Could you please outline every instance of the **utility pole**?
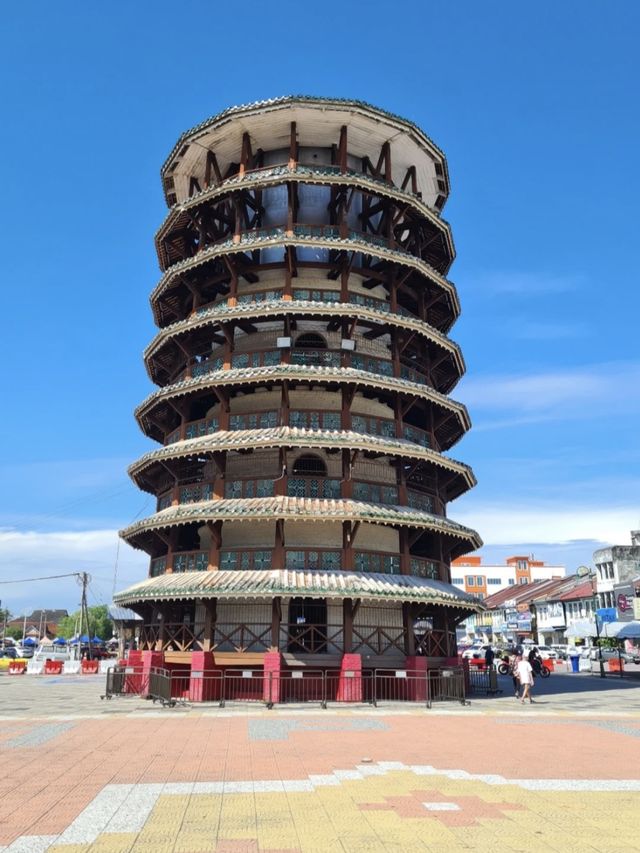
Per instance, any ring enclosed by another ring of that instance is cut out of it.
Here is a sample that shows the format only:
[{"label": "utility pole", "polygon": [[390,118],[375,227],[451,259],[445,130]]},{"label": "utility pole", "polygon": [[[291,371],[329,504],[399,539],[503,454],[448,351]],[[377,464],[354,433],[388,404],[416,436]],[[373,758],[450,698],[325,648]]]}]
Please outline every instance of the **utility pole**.
[{"label": "utility pole", "polygon": [[82,636],[82,628],[83,622],[86,622],[86,627],[88,639],[88,655],[89,659],[92,659],[92,642],[87,603],[87,588],[89,580],[89,576],[87,572],[80,573],[80,578],[82,586],[81,608],[80,629],[80,636]]}]

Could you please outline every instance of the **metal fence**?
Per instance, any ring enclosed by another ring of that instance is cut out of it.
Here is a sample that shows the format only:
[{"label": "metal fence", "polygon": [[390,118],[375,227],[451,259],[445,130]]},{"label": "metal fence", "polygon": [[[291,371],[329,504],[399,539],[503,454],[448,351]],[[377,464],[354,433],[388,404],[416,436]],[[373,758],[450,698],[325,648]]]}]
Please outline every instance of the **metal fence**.
[{"label": "metal fence", "polygon": [[106,675],[105,693],[101,695],[101,699],[111,700],[114,696],[119,697],[125,696],[136,697],[147,694],[148,679],[139,667],[117,665],[108,669]]},{"label": "metal fence", "polygon": [[434,702],[459,702],[463,705],[470,704],[466,697],[466,682],[464,669],[460,667],[455,667],[436,670],[431,670],[427,672],[428,695],[427,704],[430,708]]},{"label": "metal fence", "polygon": [[470,692],[477,693],[483,693],[486,695],[496,695],[503,692],[498,686],[497,675],[495,668],[482,668],[469,666],[468,671],[469,686]]},{"label": "metal fence", "polygon": [[[375,706],[397,703],[413,703],[430,708],[434,702],[457,702],[468,704],[464,667],[452,667],[418,672],[395,669],[378,669],[374,671],[294,670],[273,673],[261,670],[213,670],[193,671],[152,668],[147,675],[137,668],[119,666],[108,669],[104,698],[126,695],[144,696],[169,707],[188,702],[216,702],[222,707],[230,703],[254,703],[271,708],[277,704],[317,704],[324,708],[332,704],[361,704]],[[491,689],[489,673],[472,673],[471,684],[474,691],[496,692]]]}]

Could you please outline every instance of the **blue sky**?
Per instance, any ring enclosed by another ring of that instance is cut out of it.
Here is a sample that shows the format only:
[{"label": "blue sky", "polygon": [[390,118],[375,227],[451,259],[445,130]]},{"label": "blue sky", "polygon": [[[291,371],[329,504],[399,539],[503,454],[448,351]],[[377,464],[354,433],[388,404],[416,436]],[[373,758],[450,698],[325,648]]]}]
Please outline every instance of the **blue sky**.
[{"label": "blue sky", "polygon": [[[275,7],[252,1],[238,6],[192,0],[98,4],[35,0],[3,9],[0,84],[3,100],[0,134],[3,194],[0,216],[4,370],[0,455],[0,579],[85,569],[92,573],[92,601],[109,601],[117,557],[119,588],[145,574],[145,557],[118,543],[114,531],[153,509],[150,501],[129,484],[125,467],[149,446],[133,420],[132,409],[150,390],[140,354],[154,332],[147,298],[159,276],[152,236],[165,215],[158,170],[181,131],[231,105],[295,92],[364,99],[414,120],[445,150],[452,180],[452,195],[444,214],[452,224],[458,255],[450,276],[459,288],[464,313],[451,334],[463,347],[469,373],[454,395],[469,405],[475,428],[451,453],[474,466],[480,485],[450,508],[451,515],[481,531],[491,559],[522,551],[575,568],[602,542],[627,542],[629,529],[640,522],[639,493],[638,219],[640,130],[638,112],[640,6],[632,2],[542,4],[430,2],[379,3]],[[0,598],[15,611],[32,606],[75,606],[78,591],[71,580],[39,585],[0,586]]]}]

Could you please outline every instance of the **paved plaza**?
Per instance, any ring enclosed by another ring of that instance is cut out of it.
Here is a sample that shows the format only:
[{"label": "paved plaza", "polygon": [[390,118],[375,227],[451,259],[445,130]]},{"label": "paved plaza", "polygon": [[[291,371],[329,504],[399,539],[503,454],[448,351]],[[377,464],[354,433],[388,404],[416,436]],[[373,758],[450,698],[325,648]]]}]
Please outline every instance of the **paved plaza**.
[{"label": "paved plaza", "polygon": [[104,678],[0,677],[0,755],[4,795],[0,802],[0,851],[64,853],[242,853],[310,851],[611,851],[640,850],[640,681],[555,674],[537,687],[536,704],[523,706],[509,693],[510,679],[500,678],[503,695],[473,699],[470,706],[443,705],[430,709],[405,705],[262,708],[256,705],[162,707],[134,697],[100,701]]}]

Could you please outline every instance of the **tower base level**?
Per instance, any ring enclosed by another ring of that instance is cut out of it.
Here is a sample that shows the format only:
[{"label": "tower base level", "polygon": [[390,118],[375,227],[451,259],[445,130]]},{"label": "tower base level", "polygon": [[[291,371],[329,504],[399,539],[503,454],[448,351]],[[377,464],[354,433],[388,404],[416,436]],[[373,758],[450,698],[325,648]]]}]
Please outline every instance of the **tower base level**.
[{"label": "tower base level", "polygon": [[257,656],[263,659],[255,664],[232,662],[228,658],[221,660],[212,652],[195,651],[183,654],[178,661],[175,653],[131,650],[127,659],[129,692],[135,692],[148,698],[174,702],[215,702],[222,704],[237,702],[255,702],[269,706],[290,703],[362,703],[375,704],[376,700],[426,702],[428,698],[428,671],[460,665],[457,657],[431,657],[412,655],[372,668],[371,660],[359,654],[347,653],[325,661],[322,667],[291,660],[291,656],[273,650]]}]

